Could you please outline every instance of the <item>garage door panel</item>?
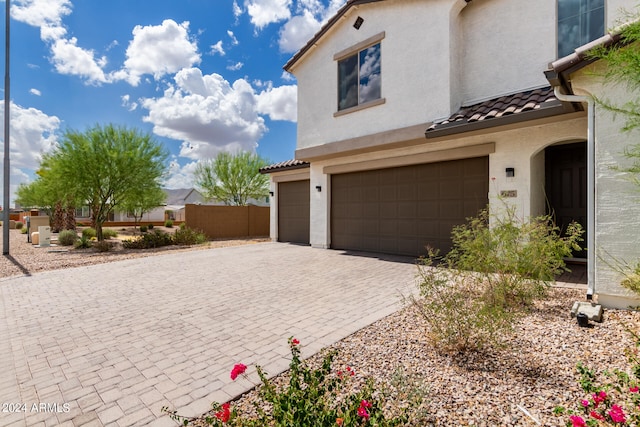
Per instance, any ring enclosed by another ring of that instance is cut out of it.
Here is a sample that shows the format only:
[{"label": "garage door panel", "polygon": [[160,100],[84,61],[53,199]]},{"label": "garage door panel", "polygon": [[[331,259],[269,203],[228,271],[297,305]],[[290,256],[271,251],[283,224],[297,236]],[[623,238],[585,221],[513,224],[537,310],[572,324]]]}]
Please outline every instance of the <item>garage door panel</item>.
[{"label": "garage door panel", "polygon": [[[445,162],[342,174],[332,176],[332,196],[331,221],[332,248],[349,249],[408,255],[421,255],[426,253],[425,246],[430,245],[443,253],[450,250],[450,236],[452,227],[465,222],[467,216],[473,216],[488,204],[488,157]],[[354,222],[346,224],[339,221],[343,216]],[[349,195],[361,194],[361,199],[354,201]],[[359,229],[356,222],[362,224]]]},{"label": "garage door panel", "polygon": [[300,243],[309,244],[310,216],[309,179],[304,181],[282,182],[278,184],[278,240],[282,242]]}]

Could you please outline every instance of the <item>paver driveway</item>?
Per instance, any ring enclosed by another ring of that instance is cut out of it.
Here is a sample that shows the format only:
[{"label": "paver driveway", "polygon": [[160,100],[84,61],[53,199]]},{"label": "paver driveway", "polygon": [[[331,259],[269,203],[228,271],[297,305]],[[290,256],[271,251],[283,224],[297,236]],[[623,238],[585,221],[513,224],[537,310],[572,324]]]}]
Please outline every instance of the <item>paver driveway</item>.
[{"label": "paver driveway", "polygon": [[302,342],[305,357],[402,307],[400,295],[412,292],[416,267],[407,259],[354,256],[338,251],[275,243],[261,244],[163,255],[0,280],[0,426],[82,426],[177,425],[160,411],[165,404],[190,417],[207,412],[212,401],[225,401],[251,387],[247,380],[232,382],[228,376],[233,363],[260,364],[272,375],[288,368],[287,338],[293,335]]}]

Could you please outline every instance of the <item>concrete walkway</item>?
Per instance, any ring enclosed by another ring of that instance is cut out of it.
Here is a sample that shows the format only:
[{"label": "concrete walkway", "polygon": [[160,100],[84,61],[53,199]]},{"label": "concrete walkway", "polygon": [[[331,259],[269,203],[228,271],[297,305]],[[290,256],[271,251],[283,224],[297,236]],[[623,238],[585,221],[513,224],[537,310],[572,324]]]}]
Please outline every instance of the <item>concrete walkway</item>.
[{"label": "concrete walkway", "polygon": [[209,410],[211,401],[223,402],[251,388],[251,383],[243,378],[232,382],[228,376],[235,362],[249,365],[250,379],[257,380],[252,364],[258,363],[273,375],[288,368],[287,337],[294,336],[300,340],[306,357],[402,307],[400,295],[412,292],[416,268],[407,258],[352,256],[343,252],[276,243],[266,243],[245,246],[170,254],[113,263],[36,274],[0,280],[0,426],[173,426],[177,425],[160,411],[165,404],[187,416],[197,416]]}]

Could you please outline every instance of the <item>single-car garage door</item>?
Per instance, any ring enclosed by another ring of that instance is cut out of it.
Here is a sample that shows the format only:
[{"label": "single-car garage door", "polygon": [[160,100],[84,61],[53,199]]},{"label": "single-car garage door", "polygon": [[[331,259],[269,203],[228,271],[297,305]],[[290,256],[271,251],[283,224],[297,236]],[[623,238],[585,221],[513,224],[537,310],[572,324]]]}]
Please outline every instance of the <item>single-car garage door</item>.
[{"label": "single-car garage door", "polygon": [[331,247],[337,249],[356,250],[416,256],[425,254],[427,244],[445,254],[451,247],[451,230],[456,225],[463,224],[466,218],[477,215],[479,210],[485,208],[488,202],[488,156],[467,159],[332,175],[331,186]]},{"label": "single-car garage door", "polygon": [[280,182],[278,185],[278,241],[296,243],[309,244],[310,216],[310,194],[309,192],[310,180],[304,180],[302,181]]}]

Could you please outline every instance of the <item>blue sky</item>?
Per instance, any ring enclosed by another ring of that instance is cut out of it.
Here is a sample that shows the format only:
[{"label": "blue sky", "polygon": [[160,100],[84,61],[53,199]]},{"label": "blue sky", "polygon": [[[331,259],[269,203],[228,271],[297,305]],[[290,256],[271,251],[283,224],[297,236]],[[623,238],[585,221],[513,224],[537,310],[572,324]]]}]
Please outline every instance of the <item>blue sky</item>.
[{"label": "blue sky", "polygon": [[[192,173],[198,161],[214,157],[220,151],[253,150],[274,162],[293,158],[296,140],[296,80],[281,69],[285,62],[344,4],[343,0],[11,0],[11,197],[19,184],[32,180],[42,154],[51,150],[64,131],[69,129],[82,131],[96,124],[126,125],[150,133],[167,148],[171,156],[165,187],[174,188],[193,187]],[[3,46],[0,64],[4,76],[4,12],[0,39]],[[5,97],[1,89],[2,104]]]}]

